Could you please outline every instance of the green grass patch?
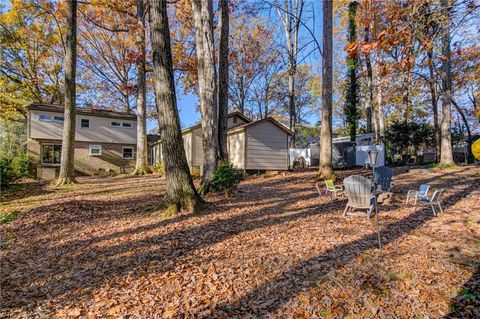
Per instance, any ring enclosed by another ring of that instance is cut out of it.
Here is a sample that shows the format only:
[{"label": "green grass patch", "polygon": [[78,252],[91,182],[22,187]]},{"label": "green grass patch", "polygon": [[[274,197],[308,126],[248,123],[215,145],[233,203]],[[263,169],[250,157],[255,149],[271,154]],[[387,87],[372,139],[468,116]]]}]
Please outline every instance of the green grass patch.
[{"label": "green grass patch", "polygon": [[3,223],[8,223],[12,221],[17,217],[20,212],[15,210],[13,211],[8,213],[4,215],[0,216],[0,223],[5,224]]}]

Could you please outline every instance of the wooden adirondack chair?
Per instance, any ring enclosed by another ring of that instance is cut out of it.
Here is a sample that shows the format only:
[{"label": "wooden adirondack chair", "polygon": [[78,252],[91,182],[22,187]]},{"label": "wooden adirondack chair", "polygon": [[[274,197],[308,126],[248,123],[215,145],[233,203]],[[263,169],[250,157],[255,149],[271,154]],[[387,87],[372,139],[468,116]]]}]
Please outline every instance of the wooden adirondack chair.
[{"label": "wooden adirondack chair", "polygon": [[[343,217],[350,216],[361,216],[370,218],[373,214],[374,208],[374,195],[372,192],[372,184],[371,180],[362,176],[354,175],[348,177],[344,179],[344,193],[348,200],[348,201],[343,213]],[[365,213],[355,213],[355,210],[361,210],[368,211]]]}]

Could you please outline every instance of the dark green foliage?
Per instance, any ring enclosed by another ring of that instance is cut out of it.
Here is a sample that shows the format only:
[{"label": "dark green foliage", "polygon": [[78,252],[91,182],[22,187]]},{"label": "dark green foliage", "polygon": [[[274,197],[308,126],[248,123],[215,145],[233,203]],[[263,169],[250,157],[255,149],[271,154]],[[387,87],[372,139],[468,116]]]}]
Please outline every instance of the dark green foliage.
[{"label": "dark green foliage", "polygon": [[390,151],[395,154],[406,155],[415,155],[422,147],[435,145],[435,141],[434,130],[432,126],[426,123],[407,122],[403,121],[398,121],[391,124],[385,134],[385,142]]},{"label": "dark green foliage", "polygon": [[[345,120],[346,120],[348,134],[350,135],[351,141],[355,141],[356,132],[358,124],[359,114],[357,104],[358,106],[358,92],[359,88],[358,81],[358,54],[356,53],[348,56],[346,61],[347,65],[347,80],[346,95],[344,109]],[[349,3],[349,14],[348,37],[349,43],[354,43],[356,40],[356,26],[355,19],[358,3],[354,1]]]},{"label": "dark green foliage", "polygon": [[312,127],[304,126],[296,126],[296,132],[295,130],[296,138],[296,147],[300,148],[304,148],[308,146],[309,142],[309,138],[316,137],[320,136],[320,125]]},{"label": "dark green foliage", "polygon": [[232,197],[233,193],[238,187],[239,183],[247,177],[245,172],[243,170],[234,168],[233,165],[225,162],[221,162],[217,167],[215,171],[211,186],[214,191],[223,191],[227,197]]},{"label": "dark green foliage", "polygon": [[0,158],[0,186],[7,186],[13,181],[14,177],[14,175],[12,167],[12,162],[10,159],[4,158]]},{"label": "dark green foliage", "polygon": [[10,159],[10,158],[5,157],[0,158],[0,186],[8,186],[12,182],[28,174],[30,170],[31,166],[31,162],[27,154],[20,154]]}]

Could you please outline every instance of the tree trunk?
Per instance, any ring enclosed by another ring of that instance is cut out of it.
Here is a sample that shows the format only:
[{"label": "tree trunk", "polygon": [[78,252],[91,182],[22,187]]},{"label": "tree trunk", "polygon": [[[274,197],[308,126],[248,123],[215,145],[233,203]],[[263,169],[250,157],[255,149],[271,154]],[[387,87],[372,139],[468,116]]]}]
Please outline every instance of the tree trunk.
[{"label": "tree trunk", "polygon": [[383,110],[383,86],[381,74],[379,67],[377,69],[376,84],[377,82],[377,107],[375,108],[376,114],[375,118],[378,123],[378,143],[383,143],[383,141],[385,133],[385,118]]},{"label": "tree trunk", "polygon": [[65,101],[64,120],[61,159],[61,163],[59,177],[56,184],[58,186],[71,183],[75,183],[74,156],[75,141],[76,103],[76,44],[77,22],[77,0],[67,0],[67,33],[66,37],[65,64]]},{"label": "tree trunk", "polygon": [[290,143],[290,147],[294,148],[296,143],[296,131],[295,126],[297,123],[297,117],[295,105],[295,80],[297,69],[298,39],[300,24],[302,17],[305,0],[283,0],[283,8],[278,4],[276,4],[278,14],[284,26],[286,41],[286,45],[288,61],[288,90],[289,103],[288,107],[289,117],[289,124],[290,128],[293,133]]},{"label": "tree trunk", "polygon": [[143,175],[151,172],[151,171],[148,165],[147,148],[146,107],[146,68],[145,29],[145,15],[144,0],[137,0],[137,20],[138,28],[136,36],[136,43],[138,56],[136,61],[137,81],[137,138],[136,161],[136,166],[133,174],[138,175]]},{"label": "tree trunk", "polygon": [[228,73],[229,63],[228,59],[229,53],[229,15],[228,0],[220,0],[219,6],[221,12],[219,22],[220,35],[219,54],[219,68],[218,97],[218,110],[219,114],[218,127],[219,135],[218,133],[219,156],[222,161],[228,162],[227,135],[228,98],[228,87],[229,83]]},{"label": "tree trunk", "polygon": [[291,61],[291,64],[288,77],[289,101],[289,123],[290,129],[293,133],[291,140],[291,144],[290,146],[291,148],[295,148],[296,140],[296,131],[295,127],[297,122],[295,108],[295,81],[296,67],[293,63],[295,62]]},{"label": "tree trunk", "polygon": [[473,162],[472,145],[473,141],[472,136],[470,125],[466,117],[464,110],[458,105],[454,99],[452,99],[452,102],[455,108],[460,115],[465,126],[467,131],[468,136],[467,147],[467,160],[469,163]]},{"label": "tree trunk", "polygon": [[333,5],[333,1],[323,1],[323,44],[322,87],[322,116],[320,142],[320,164],[319,177],[322,179],[329,179],[333,176],[332,153],[332,112],[333,108],[332,99],[332,80],[333,58],[333,46],[332,25]]},{"label": "tree trunk", "polygon": [[213,34],[213,15],[212,0],[192,0],[193,19],[194,21],[196,46],[198,65],[198,75],[202,129],[203,133],[203,139],[204,159],[202,181],[202,193],[207,193],[210,187],[210,183],[213,178],[217,163],[218,146],[217,113],[217,103],[215,59],[215,52]]},{"label": "tree trunk", "polygon": [[174,214],[180,210],[184,210],[196,212],[204,202],[197,192],[192,181],[184,149],[177,106],[173,70],[173,66],[167,10],[167,3],[163,0],[149,0],[150,12],[150,31],[153,60],[153,75],[156,105],[158,114],[158,121],[161,137],[162,155],[165,167],[166,184],[165,191],[164,206],[166,215]]},{"label": "tree trunk", "polygon": [[[365,53],[365,59],[367,75],[366,80],[366,86],[367,90],[365,99],[366,123],[366,127],[367,133],[372,133],[373,102],[373,74],[371,60],[370,53]],[[366,42],[370,41],[370,23],[364,28],[364,41]]]},{"label": "tree trunk", "polygon": [[450,17],[448,0],[441,0],[442,10],[447,20],[442,25],[442,54],[445,58],[442,62],[442,73],[443,77],[442,82],[442,111],[441,134],[441,147],[440,164],[453,164],[453,158],[451,136],[451,89],[452,85],[451,78],[451,67],[450,44]]},{"label": "tree trunk", "polygon": [[404,121],[408,123],[409,122],[412,115],[411,109],[410,96],[410,89],[411,75],[410,70],[404,70],[402,75],[403,79],[403,89],[402,100],[404,107],[404,111],[403,118],[404,116]]},{"label": "tree trunk", "polygon": [[433,48],[427,51],[429,71],[429,81],[428,81],[431,98],[431,101],[433,113],[434,131],[436,144],[437,158],[440,153],[440,131],[438,117],[438,102],[436,88],[435,72],[434,68],[433,53]]},{"label": "tree trunk", "polygon": [[377,114],[378,120],[379,138],[379,142],[382,143],[385,135],[385,119],[383,109],[383,89],[381,85],[379,85],[377,93]]}]

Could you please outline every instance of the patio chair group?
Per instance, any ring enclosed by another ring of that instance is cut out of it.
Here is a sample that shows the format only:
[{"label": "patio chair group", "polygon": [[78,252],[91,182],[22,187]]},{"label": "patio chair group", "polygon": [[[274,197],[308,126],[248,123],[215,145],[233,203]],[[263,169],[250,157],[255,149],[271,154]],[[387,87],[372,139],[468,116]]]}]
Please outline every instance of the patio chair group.
[{"label": "patio chair group", "polygon": [[[339,185],[335,185],[333,180],[326,180],[323,194],[330,194],[335,198],[347,196],[347,203],[343,213],[343,217],[352,216],[365,216],[369,218],[373,217],[376,196],[384,192],[390,192],[392,188],[393,170],[388,167],[384,166],[375,169],[373,176],[373,181],[366,177],[357,175],[348,176],[344,180],[343,187]],[[434,191],[430,198],[429,193],[430,185],[422,184],[418,190],[409,190],[407,194],[406,205],[412,200],[416,211],[417,205],[430,206],[435,217],[439,211],[443,213],[440,200],[443,189],[439,189]],[[321,186],[318,182],[316,185],[319,194],[322,194]],[[357,211],[364,211],[362,214]]]}]

